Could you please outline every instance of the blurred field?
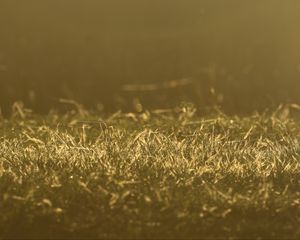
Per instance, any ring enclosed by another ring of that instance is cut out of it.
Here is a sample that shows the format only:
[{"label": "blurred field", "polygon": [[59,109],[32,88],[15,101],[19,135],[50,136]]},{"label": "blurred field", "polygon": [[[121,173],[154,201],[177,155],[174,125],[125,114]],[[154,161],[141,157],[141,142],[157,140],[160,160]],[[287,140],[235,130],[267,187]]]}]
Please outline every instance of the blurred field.
[{"label": "blurred field", "polygon": [[299,143],[300,135],[299,119],[288,114],[287,106],[278,108],[275,112],[253,115],[246,117],[230,116],[215,112],[209,116],[200,118],[195,115],[195,108],[189,104],[169,110],[144,111],[138,114],[118,112],[106,117],[77,108],[62,116],[54,112],[45,116],[36,115],[15,103],[13,117],[0,120],[0,238],[114,238],[176,238],[285,239],[298,239],[300,235],[300,147]]},{"label": "blurred field", "polygon": [[[219,1],[203,0],[187,0],[143,1],[138,0],[92,1],[69,0],[59,1],[46,0],[42,1],[34,0],[22,1],[0,0],[0,104],[2,112],[9,113],[12,103],[21,99],[26,105],[38,112],[46,113],[53,108],[61,108],[59,98],[73,99],[91,109],[102,103],[106,112],[113,112],[119,109],[132,110],[137,97],[147,108],[173,107],[183,100],[193,102],[202,107],[216,104],[222,106],[226,112],[237,113],[248,113],[276,106],[282,103],[299,103],[300,50],[300,35],[299,20],[300,2],[291,0],[242,1],[236,0]],[[169,82],[191,79],[189,84],[172,88],[158,87],[151,91],[126,91],[128,85],[142,85],[138,89],[144,89],[143,85],[167,86]],[[212,87],[219,96],[218,101],[211,94]]]}]

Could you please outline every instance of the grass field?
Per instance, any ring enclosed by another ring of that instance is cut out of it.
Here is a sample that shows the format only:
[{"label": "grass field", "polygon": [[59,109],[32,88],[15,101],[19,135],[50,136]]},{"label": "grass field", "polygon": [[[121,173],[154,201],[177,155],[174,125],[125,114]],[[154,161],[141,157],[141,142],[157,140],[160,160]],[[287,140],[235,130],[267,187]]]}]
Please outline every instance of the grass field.
[{"label": "grass field", "polygon": [[276,113],[255,114],[246,117],[230,116],[220,113],[215,113],[205,117],[195,116],[193,107],[185,106],[176,111],[159,111],[130,114],[117,113],[111,116],[104,117],[79,109],[63,115],[54,112],[46,116],[35,115],[15,104],[15,111],[12,118],[0,119],[0,238],[182,238],[204,238],[291,239],[300,238],[300,119]]}]

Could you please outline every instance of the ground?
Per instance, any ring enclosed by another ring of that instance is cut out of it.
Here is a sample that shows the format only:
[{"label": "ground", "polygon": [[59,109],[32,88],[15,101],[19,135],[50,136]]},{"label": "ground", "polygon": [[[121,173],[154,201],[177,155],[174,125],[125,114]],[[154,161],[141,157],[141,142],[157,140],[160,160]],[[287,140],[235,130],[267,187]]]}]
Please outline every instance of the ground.
[{"label": "ground", "polygon": [[272,113],[255,114],[242,117],[226,115],[220,112],[203,117],[195,115],[192,108],[184,108],[179,111],[162,111],[127,114],[118,113],[105,117],[85,111],[74,111],[64,115],[53,112],[45,116],[36,115],[17,107],[12,117],[0,119],[0,238],[161,238],[228,238],[285,239],[300,238],[300,119],[285,116],[284,118]]}]

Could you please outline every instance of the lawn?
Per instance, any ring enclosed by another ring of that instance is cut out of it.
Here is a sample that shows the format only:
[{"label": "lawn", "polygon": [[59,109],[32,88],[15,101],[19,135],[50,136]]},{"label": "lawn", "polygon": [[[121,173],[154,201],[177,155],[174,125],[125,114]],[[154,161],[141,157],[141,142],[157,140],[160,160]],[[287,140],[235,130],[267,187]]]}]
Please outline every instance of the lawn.
[{"label": "lawn", "polygon": [[174,111],[155,111],[136,114],[118,112],[112,115],[104,116],[79,109],[71,111],[66,114],[50,113],[44,116],[36,115],[16,105],[14,113],[10,118],[0,118],[0,238],[106,238],[141,238],[145,239],[156,238],[208,238],[287,239],[300,238],[300,119],[270,112],[245,116],[228,116],[220,112],[202,116],[194,114],[194,109],[188,106]]}]

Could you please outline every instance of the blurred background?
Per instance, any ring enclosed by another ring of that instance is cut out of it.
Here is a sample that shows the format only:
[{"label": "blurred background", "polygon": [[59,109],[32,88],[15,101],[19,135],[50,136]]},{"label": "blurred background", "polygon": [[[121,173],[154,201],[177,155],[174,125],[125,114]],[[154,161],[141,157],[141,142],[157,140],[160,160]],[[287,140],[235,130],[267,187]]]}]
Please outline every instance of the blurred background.
[{"label": "blurred background", "polygon": [[28,0],[24,1],[12,0],[0,0],[0,105],[3,113],[8,113],[13,102],[20,100],[37,112],[46,113],[50,108],[60,108],[59,99],[73,99],[89,108],[100,107],[109,112],[118,109],[133,111],[138,101],[147,109],[172,107],[183,101],[190,101],[203,108],[217,104],[228,113],[246,113],[276,106],[280,103],[300,103],[300,97],[300,1],[292,0],[255,0],[251,1],[229,0],[224,1],[214,0],[108,0],[62,0]]}]

